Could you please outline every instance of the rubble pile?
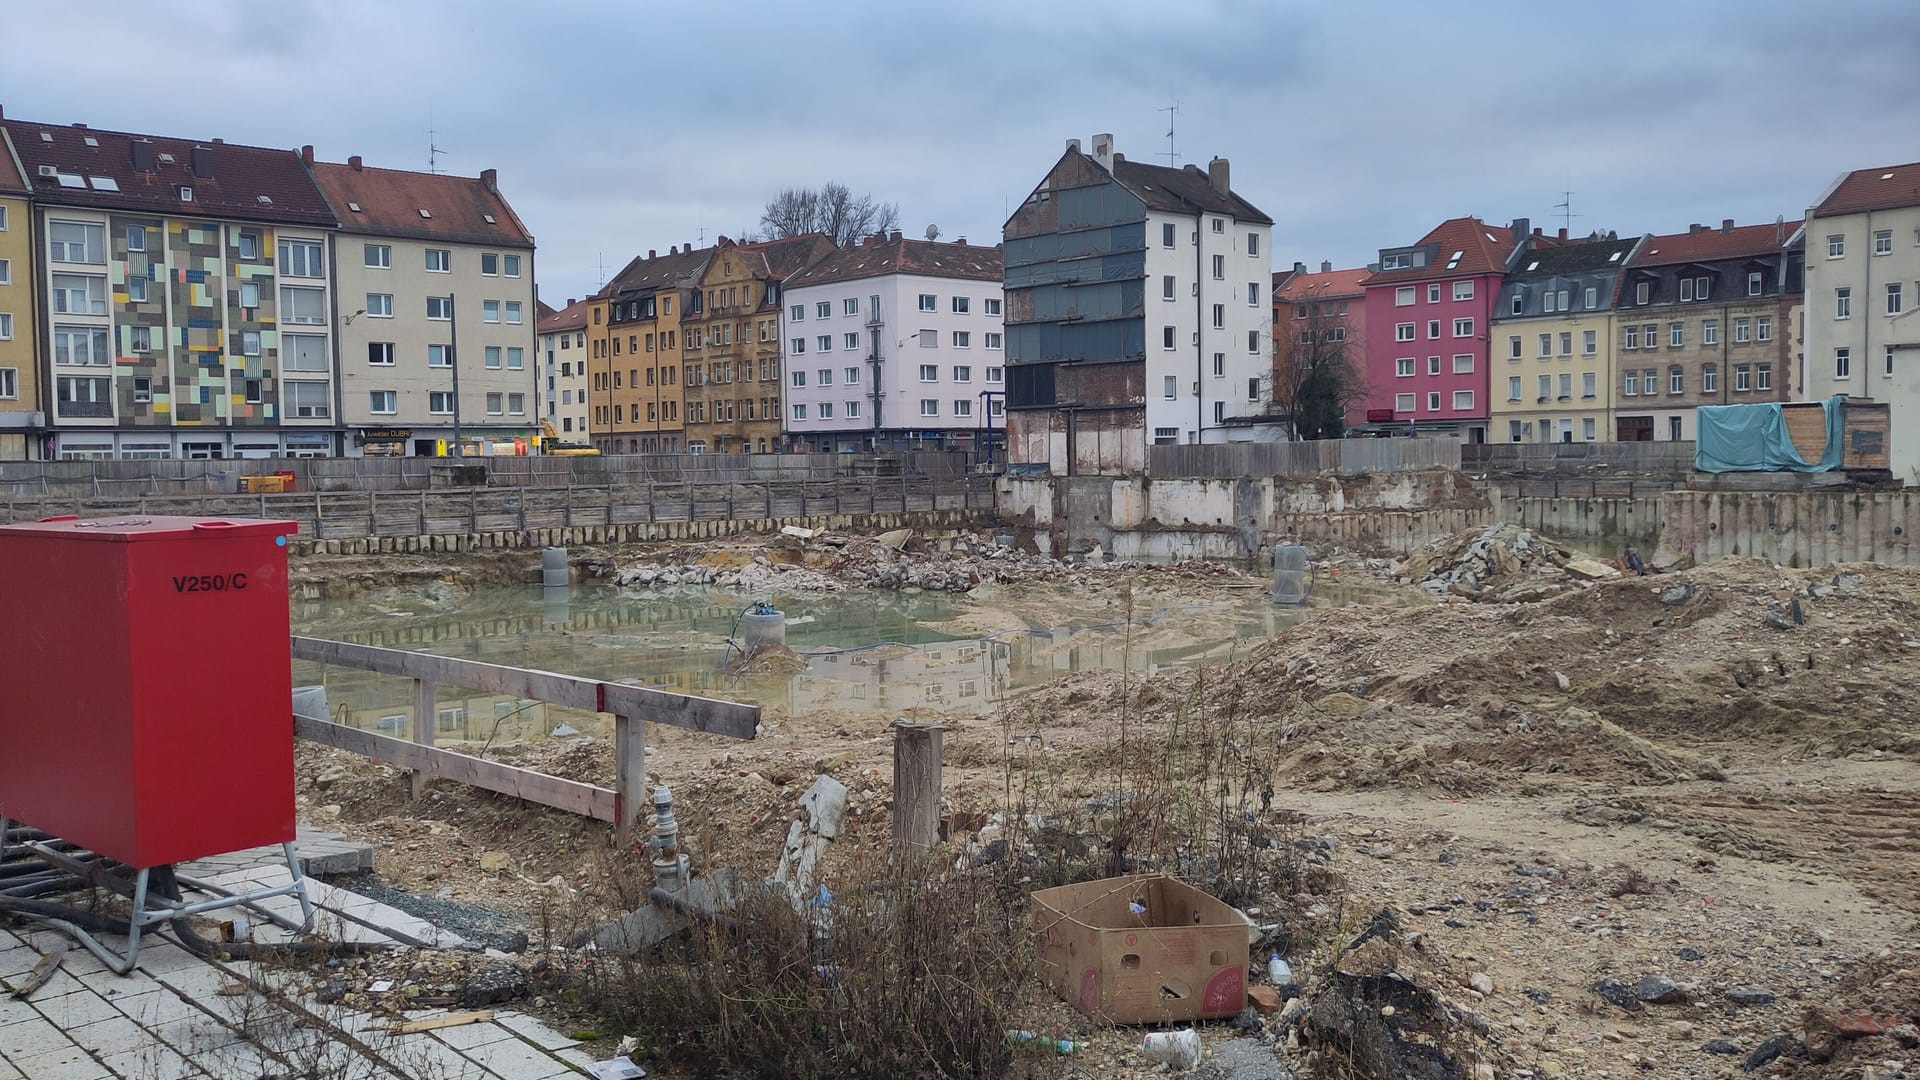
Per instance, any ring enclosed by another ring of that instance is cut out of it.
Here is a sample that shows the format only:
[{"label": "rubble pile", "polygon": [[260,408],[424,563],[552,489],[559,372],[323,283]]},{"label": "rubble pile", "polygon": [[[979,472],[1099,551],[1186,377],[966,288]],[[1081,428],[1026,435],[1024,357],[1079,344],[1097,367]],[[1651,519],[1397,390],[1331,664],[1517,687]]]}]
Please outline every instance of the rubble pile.
[{"label": "rubble pile", "polygon": [[1475,601],[1524,602],[1538,600],[1623,576],[1619,567],[1607,562],[1587,557],[1521,526],[1499,523],[1480,531],[1466,531],[1443,539],[1401,560],[1386,561],[1383,569],[1398,583],[1418,586],[1439,597],[1456,596]]}]

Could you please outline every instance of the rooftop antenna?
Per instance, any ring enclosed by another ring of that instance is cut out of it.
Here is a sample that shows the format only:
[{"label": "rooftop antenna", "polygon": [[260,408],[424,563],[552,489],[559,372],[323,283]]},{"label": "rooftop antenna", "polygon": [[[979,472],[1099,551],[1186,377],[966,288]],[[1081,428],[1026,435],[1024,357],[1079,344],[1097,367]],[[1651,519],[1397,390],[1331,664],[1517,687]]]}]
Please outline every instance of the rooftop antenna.
[{"label": "rooftop antenna", "polygon": [[604,288],[607,280],[605,271],[606,267],[604,260],[604,252],[600,252],[597,265],[599,276],[599,284],[600,288]]},{"label": "rooftop antenna", "polygon": [[1554,204],[1556,210],[1561,211],[1568,234],[1572,235],[1572,219],[1585,215],[1571,211],[1571,199],[1575,192],[1568,190],[1563,192],[1563,200],[1559,203]]},{"label": "rooftop antenna", "polygon": [[1176,98],[1169,106],[1161,107],[1156,111],[1168,112],[1169,116],[1169,128],[1166,136],[1170,149],[1165,153],[1169,160],[1169,167],[1177,167],[1177,155],[1175,141],[1176,120],[1180,110],[1179,102]]},{"label": "rooftop antenna", "polygon": [[435,137],[434,121],[430,110],[429,143],[429,173],[436,174],[440,172],[437,161],[438,157],[446,152],[436,144]]}]

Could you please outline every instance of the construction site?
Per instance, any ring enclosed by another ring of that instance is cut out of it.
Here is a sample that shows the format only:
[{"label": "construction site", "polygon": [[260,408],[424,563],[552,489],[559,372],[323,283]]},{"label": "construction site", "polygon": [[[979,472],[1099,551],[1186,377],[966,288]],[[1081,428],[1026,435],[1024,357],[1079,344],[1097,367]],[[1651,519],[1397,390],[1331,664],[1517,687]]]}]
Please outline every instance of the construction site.
[{"label": "construction site", "polygon": [[[1848,474],[1701,473],[1610,447],[1471,448],[1382,439],[1379,447],[1178,448],[1135,477],[690,476],[638,485],[449,488],[249,494],[228,477],[197,491],[13,490],[14,521],[68,513],[136,534],[184,514],[268,520],[255,584],[286,602],[219,631],[239,663],[280,664],[260,692],[292,698],[293,726],[257,749],[283,787],[210,775],[199,799],[232,789],[198,847],[139,829],[119,844],[61,833],[118,836],[15,768],[0,767],[0,984],[0,1077],[347,1076],[831,1076],[1401,1078],[1920,1076],[1920,573],[1911,490]],[[55,760],[58,741],[10,733],[21,760]],[[212,726],[241,762],[258,732]],[[285,817],[239,826],[254,797]]]}]

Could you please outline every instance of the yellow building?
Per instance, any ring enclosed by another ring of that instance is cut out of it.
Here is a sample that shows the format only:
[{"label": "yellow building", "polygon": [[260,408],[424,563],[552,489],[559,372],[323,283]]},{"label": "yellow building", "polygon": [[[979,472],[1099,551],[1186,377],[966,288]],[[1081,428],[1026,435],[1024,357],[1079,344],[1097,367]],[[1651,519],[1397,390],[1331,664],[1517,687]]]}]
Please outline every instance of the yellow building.
[{"label": "yellow building", "polygon": [[685,351],[688,376],[685,381],[686,437],[689,450],[712,453],[766,453],[779,451],[782,426],[782,344],[780,338],[781,282],[836,249],[826,235],[811,233],[762,243],[736,244],[723,237],[697,285],[697,292],[687,317]]},{"label": "yellow building", "polygon": [[604,453],[676,453],[685,450],[681,322],[714,249],[672,248],[664,257],[652,251],[634,260],[590,301],[587,330],[589,354],[589,424],[593,445]]},{"label": "yellow building", "polygon": [[37,419],[43,416],[34,346],[38,338],[35,321],[32,222],[24,173],[6,131],[0,128],[0,460],[23,460],[42,456],[36,448]]},{"label": "yellow building", "polygon": [[1609,441],[1614,438],[1613,421],[1616,339],[1612,316],[1622,269],[1642,240],[1598,236],[1573,242],[1534,234],[1515,254],[1497,300],[1490,341],[1490,441],[1551,443]]}]

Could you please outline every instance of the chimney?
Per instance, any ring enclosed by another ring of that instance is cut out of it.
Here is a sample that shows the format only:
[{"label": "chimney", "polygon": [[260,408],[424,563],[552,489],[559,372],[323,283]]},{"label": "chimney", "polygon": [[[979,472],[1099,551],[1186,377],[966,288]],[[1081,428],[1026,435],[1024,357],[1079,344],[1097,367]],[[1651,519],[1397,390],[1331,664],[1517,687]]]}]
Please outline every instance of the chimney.
[{"label": "chimney", "polygon": [[210,141],[214,145],[224,145],[224,140],[221,138],[215,138]]},{"label": "chimney", "polygon": [[152,170],[153,164],[153,143],[148,140],[132,140],[130,144],[131,166],[135,172],[147,172]]},{"label": "chimney", "polygon": [[1516,239],[1523,240],[1528,237],[1531,227],[1530,218],[1520,217],[1512,220],[1510,228]]},{"label": "chimney", "polygon": [[1208,172],[1209,181],[1214,190],[1223,195],[1231,194],[1230,181],[1230,168],[1228,159],[1220,157],[1214,157],[1209,161]]},{"label": "chimney", "polygon": [[479,180],[489,193],[498,195],[497,178],[497,170],[493,168],[488,168],[481,171]]},{"label": "chimney", "polygon": [[1081,146],[1080,140],[1076,138],[1070,138],[1066,140],[1066,148],[1068,152],[1076,153],[1080,152]]},{"label": "chimney", "polygon": [[1722,233],[1730,233],[1734,227],[1734,218],[1723,218],[1721,229]]},{"label": "chimney", "polygon": [[961,236],[954,241],[954,246],[961,247],[967,246],[967,242],[965,237]]},{"label": "chimney", "polygon": [[1784,242],[1784,215],[1777,215],[1776,220],[1775,243],[1780,244]]},{"label": "chimney", "polygon": [[1297,275],[1306,273],[1305,263],[1296,260],[1293,264],[1293,268],[1292,272]]},{"label": "chimney", "polygon": [[210,147],[197,145],[192,149],[191,160],[192,175],[199,178],[207,178],[211,177],[212,157],[212,151]]},{"label": "chimney", "polygon": [[1562,227],[1557,230],[1558,239],[1563,242],[1568,239],[1568,230],[1566,227]]},{"label": "chimney", "polygon": [[82,130],[87,130],[88,124],[75,122],[72,126],[77,129]]},{"label": "chimney", "polygon": [[893,231],[890,235],[890,241],[894,243],[899,243],[902,238],[902,233],[898,231]]},{"label": "chimney", "polygon": [[1535,237],[1539,237],[1543,236],[1543,228],[1539,227],[1534,227],[1531,235]]},{"label": "chimney", "polygon": [[1690,223],[1689,228],[1689,235],[1696,235],[1706,230],[1705,226],[1699,223]]},{"label": "chimney", "polygon": [[1330,260],[1322,260],[1320,273],[1331,273],[1332,267]]},{"label": "chimney", "polygon": [[677,255],[679,252],[678,245],[670,245],[670,255]]},{"label": "chimney", "polygon": [[315,163],[315,153],[313,145],[307,144],[302,146],[301,151],[301,158],[304,164],[310,166]]},{"label": "chimney", "polygon": [[5,117],[4,106],[0,106],[0,121],[4,121]]},{"label": "chimney", "polygon": [[577,303],[577,298],[568,298],[563,306],[570,307]]},{"label": "chimney", "polygon": [[648,249],[648,259],[651,260],[655,258],[657,253],[655,249]]},{"label": "chimney", "polygon": [[348,158],[348,165],[353,171],[358,172],[363,170],[363,158],[357,154]]},{"label": "chimney", "polygon": [[1104,169],[1111,172],[1114,164],[1114,157],[1113,136],[1109,132],[1092,135],[1093,159]]}]

